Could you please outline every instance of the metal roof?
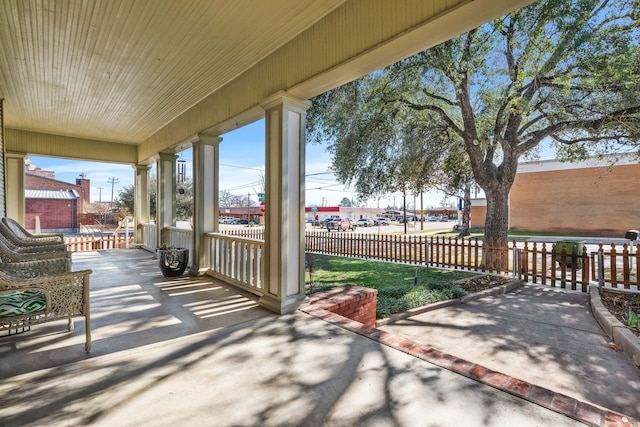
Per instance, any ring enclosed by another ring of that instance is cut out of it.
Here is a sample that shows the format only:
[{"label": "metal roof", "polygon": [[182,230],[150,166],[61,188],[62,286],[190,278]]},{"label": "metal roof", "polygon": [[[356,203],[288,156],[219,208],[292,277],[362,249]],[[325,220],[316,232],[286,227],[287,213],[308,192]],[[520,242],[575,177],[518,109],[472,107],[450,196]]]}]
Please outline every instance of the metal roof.
[{"label": "metal roof", "polygon": [[25,190],[25,199],[47,199],[70,200],[74,200],[78,198],[78,193],[74,190]]}]

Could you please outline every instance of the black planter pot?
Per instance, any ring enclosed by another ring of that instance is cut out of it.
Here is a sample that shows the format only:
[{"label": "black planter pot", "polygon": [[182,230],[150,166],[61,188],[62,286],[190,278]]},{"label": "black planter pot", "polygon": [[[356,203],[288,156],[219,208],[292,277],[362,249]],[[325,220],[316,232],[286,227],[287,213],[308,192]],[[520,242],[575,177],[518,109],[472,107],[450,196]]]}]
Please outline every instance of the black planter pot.
[{"label": "black planter pot", "polygon": [[187,266],[189,258],[189,250],[184,248],[178,248],[174,249],[158,249],[157,254],[159,266],[162,273],[165,277],[175,277],[183,274]]}]

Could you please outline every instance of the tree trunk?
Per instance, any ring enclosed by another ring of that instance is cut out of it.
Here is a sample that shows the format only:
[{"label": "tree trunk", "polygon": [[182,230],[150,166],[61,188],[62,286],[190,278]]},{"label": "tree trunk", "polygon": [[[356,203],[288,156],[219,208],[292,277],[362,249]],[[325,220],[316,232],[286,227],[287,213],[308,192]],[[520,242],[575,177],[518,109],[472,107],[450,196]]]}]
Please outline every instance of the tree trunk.
[{"label": "tree trunk", "polygon": [[470,236],[470,223],[471,201],[471,185],[467,182],[464,187],[464,191],[462,211],[462,217],[460,237]]},{"label": "tree trunk", "polygon": [[485,190],[487,205],[484,239],[483,263],[489,271],[508,271],[508,245],[507,234],[509,226],[509,193],[511,185],[507,185],[503,182],[489,190]]}]

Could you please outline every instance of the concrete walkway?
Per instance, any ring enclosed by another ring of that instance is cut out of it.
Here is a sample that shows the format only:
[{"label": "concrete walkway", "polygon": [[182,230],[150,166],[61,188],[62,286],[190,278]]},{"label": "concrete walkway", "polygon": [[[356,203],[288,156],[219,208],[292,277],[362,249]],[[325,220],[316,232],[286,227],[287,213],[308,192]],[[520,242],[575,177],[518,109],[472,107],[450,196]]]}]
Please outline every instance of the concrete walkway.
[{"label": "concrete walkway", "polygon": [[[65,321],[39,325],[24,334],[0,338],[0,426],[172,426],[179,425],[250,426],[574,426],[582,423],[532,402],[394,348],[393,339],[375,340],[302,312],[279,317],[257,306],[254,298],[207,278],[162,278],[150,253],[138,250],[118,250],[74,254],[74,268],[93,268],[91,289],[93,350],[89,356],[83,352],[84,325],[78,320],[73,334],[65,333]],[[544,348],[532,343],[534,362],[545,363]],[[490,340],[488,335],[479,334],[473,345]],[[509,321],[502,323],[515,331],[522,328]],[[606,425],[605,415],[591,425]],[[504,345],[505,353],[519,347]],[[384,333],[373,329],[372,337]],[[605,360],[601,369],[611,369]]]},{"label": "concrete walkway", "polygon": [[437,348],[449,354],[469,360],[488,368],[559,393],[640,419],[640,371],[632,365],[622,352],[616,351],[609,345],[610,341],[593,317],[586,293],[534,285],[526,285],[509,293],[483,298],[465,304],[438,309],[382,326],[382,330]]}]

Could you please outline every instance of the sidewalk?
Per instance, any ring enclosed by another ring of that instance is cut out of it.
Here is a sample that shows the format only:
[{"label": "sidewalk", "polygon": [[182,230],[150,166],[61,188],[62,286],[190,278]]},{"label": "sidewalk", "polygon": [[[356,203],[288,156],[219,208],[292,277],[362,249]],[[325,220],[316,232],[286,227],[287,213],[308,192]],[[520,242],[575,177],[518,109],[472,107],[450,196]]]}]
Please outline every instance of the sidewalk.
[{"label": "sidewalk", "polygon": [[533,285],[526,285],[514,291],[424,313],[380,327],[384,331],[422,343],[496,371],[568,396],[640,419],[640,406],[637,399],[640,394],[640,373],[621,352],[614,351],[609,345],[610,340],[603,332],[591,313],[586,293]]}]

